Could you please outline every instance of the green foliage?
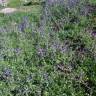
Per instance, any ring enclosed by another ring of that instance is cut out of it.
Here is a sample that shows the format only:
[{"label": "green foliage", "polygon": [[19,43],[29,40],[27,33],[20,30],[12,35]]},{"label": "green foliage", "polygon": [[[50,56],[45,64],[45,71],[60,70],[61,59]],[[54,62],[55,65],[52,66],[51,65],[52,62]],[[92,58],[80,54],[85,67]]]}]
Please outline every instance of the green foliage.
[{"label": "green foliage", "polygon": [[[59,6],[53,6],[51,10],[52,13],[50,19],[48,17],[48,23],[43,27],[46,27],[44,31],[44,34],[43,32],[39,32],[39,28],[40,18],[41,14],[38,15],[37,13],[33,12],[26,12],[28,13],[19,12],[11,14],[3,15],[5,14],[0,14],[0,96],[95,96],[96,92],[96,45],[96,36],[92,33],[93,31],[92,29],[96,22],[93,19],[94,16],[90,15],[87,16],[83,14],[83,15],[79,13],[76,9],[73,11],[70,9],[66,9],[65,7]],[[38,9],[41,13],[40,9]],[[62,21],[65,20],[64,22]]]}]

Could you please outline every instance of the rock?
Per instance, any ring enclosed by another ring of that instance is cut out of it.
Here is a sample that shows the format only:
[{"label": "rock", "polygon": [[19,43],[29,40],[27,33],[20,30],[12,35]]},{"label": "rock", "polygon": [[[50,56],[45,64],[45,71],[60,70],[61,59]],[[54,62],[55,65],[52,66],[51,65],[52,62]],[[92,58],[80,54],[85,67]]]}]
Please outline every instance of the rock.
[{"label": "rock", "polygon": [[0,13],[5,13],[3,14],[12,13],[18,10],[15,8],[5,8],[1,10]]}]

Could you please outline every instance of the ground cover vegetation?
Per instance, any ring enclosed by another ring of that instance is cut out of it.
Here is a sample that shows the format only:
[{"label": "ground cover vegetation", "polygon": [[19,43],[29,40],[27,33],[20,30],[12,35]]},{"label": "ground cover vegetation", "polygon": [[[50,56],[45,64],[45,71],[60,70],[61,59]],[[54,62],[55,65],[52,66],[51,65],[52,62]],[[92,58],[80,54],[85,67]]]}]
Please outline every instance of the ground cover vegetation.
[{"label": "ground cover vegetation", "polygon": [[[7,7],[13,7],[17,9],[17,11],[9,14],[0,13],[0,96],[96,96],[96,1],[94,0],[49,0],[33,1],[31,0],[26,3],[26,2],[18,0],[8,0],[10,1]],[[5,6],[1,6],[0,9],[5,8]]]}]

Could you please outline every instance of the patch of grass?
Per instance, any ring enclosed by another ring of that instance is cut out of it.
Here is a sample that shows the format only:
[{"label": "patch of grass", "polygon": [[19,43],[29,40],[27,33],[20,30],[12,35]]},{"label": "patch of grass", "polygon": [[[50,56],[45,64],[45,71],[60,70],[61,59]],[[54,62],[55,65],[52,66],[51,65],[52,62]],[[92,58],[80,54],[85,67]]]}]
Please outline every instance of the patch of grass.
[{"label": "patch of grass", "polygon": [[95,4],[96,6],[96,1],[94,0],[89,0],[90,3],[94,5]]},{"label": "patch of grass", "polygon": [[19,6],[20,7],[22,2],[20,1],[22,0],[9,0],[9,2],[8,6],[12,7],[16,7]]}]

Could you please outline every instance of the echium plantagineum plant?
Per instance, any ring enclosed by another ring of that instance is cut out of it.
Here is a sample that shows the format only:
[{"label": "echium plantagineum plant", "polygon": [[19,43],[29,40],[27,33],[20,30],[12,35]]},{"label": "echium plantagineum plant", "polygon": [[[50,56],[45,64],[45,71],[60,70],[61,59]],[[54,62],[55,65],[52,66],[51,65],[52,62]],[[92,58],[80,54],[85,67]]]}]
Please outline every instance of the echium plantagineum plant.
[{"label": "echium plantagineum plant", "polygon": [[12,72],[11,69],[7,68],[5,68],[1,71],[3,72],[0,74],[0,79],[1,81],[5,81],[9,80],[12,76]]},{"label": "echium plantagineum plant", "polygon": [[29,20],[27,16],[24,16],[21,23],[20,23],[18,27],[21,32],[25,32],[25,29],[29,27],[30,23],[29,24]]}]

